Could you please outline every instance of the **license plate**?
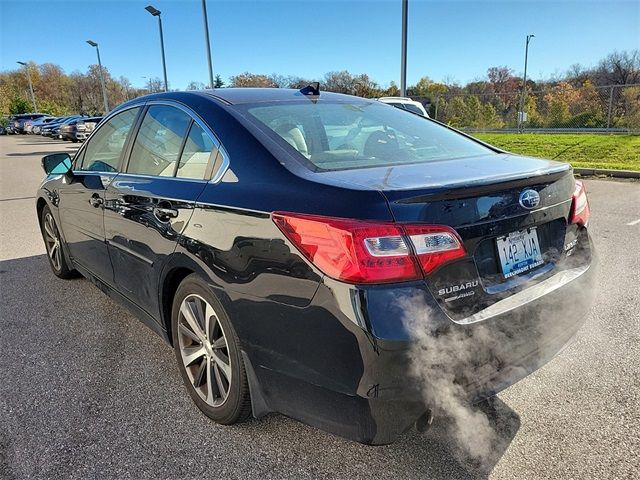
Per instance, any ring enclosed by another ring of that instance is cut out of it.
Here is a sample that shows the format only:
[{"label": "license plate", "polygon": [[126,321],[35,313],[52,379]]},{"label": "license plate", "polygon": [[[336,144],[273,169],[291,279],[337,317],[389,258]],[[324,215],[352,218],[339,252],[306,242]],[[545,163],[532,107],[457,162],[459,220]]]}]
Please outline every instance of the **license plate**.
[{"label": "license plate", "polygon": [[503,274],[506,279],[528,271],[541,265],[545,262],[542,258],[536,227],[525,230],[510,233],[506,236],[497,238],[496,242],[501,263]]}]

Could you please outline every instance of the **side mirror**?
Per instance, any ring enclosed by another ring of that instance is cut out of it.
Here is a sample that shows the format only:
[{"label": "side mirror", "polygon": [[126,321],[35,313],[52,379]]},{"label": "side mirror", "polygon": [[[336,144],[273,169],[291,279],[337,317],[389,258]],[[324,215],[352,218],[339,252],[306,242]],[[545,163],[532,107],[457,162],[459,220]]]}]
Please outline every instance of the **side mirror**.
[{"label": "side mirror", "polygon": [[52,174],[62,174],[64,175],[70,173],[72,168],[72,162],[71,158],[68,153],[56,153],[42,157],[42,167],[47,175]]}]

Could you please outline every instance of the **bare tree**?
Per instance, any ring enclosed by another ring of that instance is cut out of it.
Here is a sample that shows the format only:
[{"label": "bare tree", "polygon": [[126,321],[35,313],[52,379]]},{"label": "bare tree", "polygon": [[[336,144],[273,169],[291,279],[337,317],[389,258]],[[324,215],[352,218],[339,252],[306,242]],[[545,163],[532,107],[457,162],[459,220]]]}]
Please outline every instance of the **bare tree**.
[{"label": "bare tree", "polygon": [[124,76],[120,76],[117,82],[118,86],[125,101],[135,97],[132,94],[132,86],[130,81]]},{"label": "bare tree", "polygon": [[149,93],[154,93],[163,92],[164,90],[164,82],[158,77],[152,77],[154,78],[149,78],[146,85],[146,88]]},{"label": "bare tree", "polygon": [[346,70],[343,71],[335,72],[328,72],[324,77],[324,88],[329,91],[341,93],[351,94],[355,91],[356,85],[356,81],[353,75]]},{"label": "bare tree", "polygon": [[204,83],[196,81],[192,81],[187,85],[186,90],[203,90],[207,88],[207,87]]},{"label": "bare tree", "polygon": [[268,78],[271,83],[276,87],[281,88],[289,88],[290,80],[291,77],[283,75],[273,73],[273,74],[268,75]]},{"label": "bare tree", "polygon": [[278,86],[269,76],[261,74],[254,74],[249,72],[245,72],[235,76],[230,77],[231,85],[233,87],[276,87]]},{"label": "bare tree", "polygon": [[596,76],[596,83],[603,84],[622,85],[640,83],[640,50],[634,50],[629,52],[625,51],[621,52],[616,51],[601,60],[595,72]]}]

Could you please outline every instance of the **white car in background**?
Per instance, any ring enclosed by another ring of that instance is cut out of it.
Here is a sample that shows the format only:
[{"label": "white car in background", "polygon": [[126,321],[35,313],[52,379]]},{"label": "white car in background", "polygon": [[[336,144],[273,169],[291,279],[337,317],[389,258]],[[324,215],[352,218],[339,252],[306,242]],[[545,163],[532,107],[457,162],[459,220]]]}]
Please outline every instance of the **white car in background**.
[{"label": "white car in background", "polygon": [[430,117],[422,104],[409,98],[405,97],[380,97],[378,101],[392,105],[398,108],[403,109],[426,117]]}]

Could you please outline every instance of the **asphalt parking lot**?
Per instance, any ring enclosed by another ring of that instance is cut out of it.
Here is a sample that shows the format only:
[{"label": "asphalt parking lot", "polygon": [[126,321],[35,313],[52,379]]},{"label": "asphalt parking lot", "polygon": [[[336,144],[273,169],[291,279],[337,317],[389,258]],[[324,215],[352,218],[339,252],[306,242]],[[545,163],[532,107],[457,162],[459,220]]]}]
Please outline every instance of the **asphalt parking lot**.
[{"label": "asphalt parking lot", "polygon": [[529,479],[533,478],[582,479],[637,478],[640,474],[640,221],[640,182],[589,180],[587,184],[592,210],[592,230],[600,261],[595,306],[575,342],[548,365],[500,394],[491,407],[491,421],[504,442],[483,465],[458,458],[440,418],[425,435],[411,430],[395,445],[370,447],[352,443],[276,414],[233,427],[218,426],[199,413],[183,388],[172,351],[146,327],[84,279],[61,281],[50,272],[35,215],[35,192],[42,177],[39,158],[50,152],[72,150],[77,146],[36,136],[0,136],[0,479],[37,478],[314,478]]}]

